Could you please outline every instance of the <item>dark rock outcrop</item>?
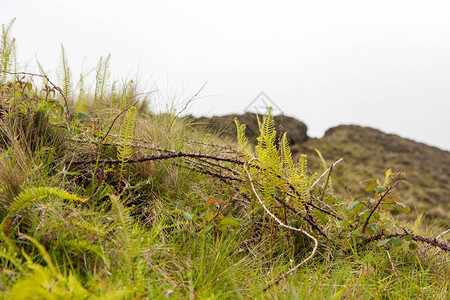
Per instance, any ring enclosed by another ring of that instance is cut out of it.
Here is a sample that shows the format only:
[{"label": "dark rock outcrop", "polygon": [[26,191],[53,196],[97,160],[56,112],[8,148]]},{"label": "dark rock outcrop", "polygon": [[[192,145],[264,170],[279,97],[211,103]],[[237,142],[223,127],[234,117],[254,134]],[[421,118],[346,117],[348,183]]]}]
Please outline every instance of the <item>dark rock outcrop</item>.
[{"label": "dark rock outcrop", "polygon": [[[256,143],[256,138],[259,134],[257,119],[255,113],[247,113],[242,115],[234,114],[222,116],[216,116],[209,118],[203,117],[199,118],[189,117],[192,118],[193,124],[200,126],[211,132],[218,132],[223,137],[236,138],[236,126],[233,120],[237,117],[241,124],[246,124],[246,135],[251,143]],[[279,115],[274,117],[275,124],[277,132],[280,133],[287,132],[287,134],[290,145],[298,145],[308,140],[307,131],[307,126],[302,122],[292,117],[281,115]]]}]

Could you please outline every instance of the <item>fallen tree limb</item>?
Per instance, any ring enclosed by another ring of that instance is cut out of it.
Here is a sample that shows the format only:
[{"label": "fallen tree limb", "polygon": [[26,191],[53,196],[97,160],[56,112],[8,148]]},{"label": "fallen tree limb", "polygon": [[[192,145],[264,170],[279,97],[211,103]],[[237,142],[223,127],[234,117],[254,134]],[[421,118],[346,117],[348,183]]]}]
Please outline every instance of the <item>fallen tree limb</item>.
[{"label": "fallen tree limb", "polygon": [[[136,163],[148,161],[169,159],[181,157],[189,157],[196,158],[211,159],[213,160],[229,162],[241,165],[245,163],[238,159],[222,157],[206,154],[194,153],[178,152],[175,153],[171,153],[159,155],[155,155],[146,157],[134,158],[127,161],[127,163]],[[119,164],[122,162],[117,159],[90,159],[86,160],[71,161],[71,165],[80,165],[97,163],[114,164]]]},{"label": "fallen tree limb", "polygon": [[412,233],[404,232],[406,233],[388,234],[382,233],[373,237],[368,240],[368,242],[379,240],[383,238],[391,238],[398,237],[403,238],[412,235],[412,240],[421,242],[426,243],[432,246],[440,248],[445,251],[450,251],[450,245],[440,242],[435,238],[428,238],[417,235],[413,235]]}]

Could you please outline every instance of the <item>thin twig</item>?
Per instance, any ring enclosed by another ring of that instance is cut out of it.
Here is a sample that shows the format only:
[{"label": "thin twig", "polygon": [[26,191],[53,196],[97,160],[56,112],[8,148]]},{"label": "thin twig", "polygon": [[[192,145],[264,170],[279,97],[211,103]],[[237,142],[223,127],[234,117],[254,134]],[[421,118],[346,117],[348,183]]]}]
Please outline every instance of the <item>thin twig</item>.
[{"label": "thin twig", "polygon": [[[229,171],[235,175],[239,175],[241,174],[237,171],[227,166],[222,165],[205,159],[199,159],[197,160],[201,162],[204,164],[201,164],[192,160],[187,160],[207,167],[208,167],[208,165]],[[216,170],[219,171],[220,173],[220,170]]]},{"label": "thin twig", "polygon": [[334,162],[325,172],[320,175],[318,179],[316,179],[316,181],[309,187],[312,189],[326,174],[337,164],[343,160],[343,158],[340,158],[340,159]]},{"label": "thin twig", "polygon": [[322,201],[326,191],[327,185],[328,187],[329,180],[331,176],[333,167],[334,165],[332,164],[329,169],[327,178],[324,186],[320,197],[320,201]]},{"label": "thin twig", "polygon": [[389,260],[391,264],[392,269],[398,278],[399,274],[395,265],[392,260],[392,259],[388,250],[386,250],[386,252],[388,256]]},{"label": "thin twig", "polygon": [[445,231],[441,233],[437,236],[436,237],[435,239],[437,240],[438,239],[442,236],[445,235],[450,232],[450,229],[449,229],[445,230]]},{"label": "thin twig", "polygon": [[241,181],[243,180],[237,177],[233,177],[216,173],[212,172],[209,170],[202,169],[197,166],[194,166],[194,168],[189,167],[182,164],[174,164],[177,166],[187,168],[196,172],[212,176],[217,178],[223,181],[228,184],[231,184],[231,181],[243,182]]},{"label": "thin twig", "polygon": [[241,154],[241,152],[240,152],[235,149],[231,147],[217,144],[211,143],[207,143],[191,140],[186,140],[183,142],[188,143],[197,144],[206,146],[211,147],[217,147],[228,151],[233,153],[237,153]]},{"label": "thin twig", "polygon": [[136,105],[139,100],[127,108],[121,111],[114,119],[112,123],[108,129],[106,133],[100,142],[100,144],[104,142],[106,138],[109,134],[112,129],[113,126],[117,120],[121,115],[127,111],[132,107]]},{"label": "thin twig", "polygon": [[312,259],[315,255],[318,247],[318,243],[317,239],[304,230],[300,228],[296,228],[285,224],[276,217],[266,206],[258,194],[253,183],[253,179],[250,174],[245,163],[243,166],[246,172],[251,186],[254,193],[260,204],[269,216],[273,218],[281,227],[292,230],[297,231],[302,233],[314,241],[314,247],[311,254],[303,260],[293,268],[287,272],[281,275],[272,283],[268,285],[264,288],[264,292],[270,288],[274,285],[278,284],[278,283],[289,275],[295,272],[299,267],[307,262]]},{"label": "thin twig", "polygon": [[170,132],[171,126],[172,128],[173,123],[178,117],[188,106],[198,95],[201,92],[208,82],[208,81],[203,84],[203,85],[186,103],[184,107],[177,113],[171,121],[167,130],[166,133]]},{"label": "thin twig", "polygon": [[334,212],[334,209],[333,212],[328,211],[316,205],[311,202],[305,202],[305,205],[309,205],[318,210],[329,215],[334,217],[339,220],[342,220],[342,218],[337,215],[338,214]]},{"label": "thin twig", "polygon": [[[316,197],[313,195],[311,195],[312,198],[319,203],[327,207],[333,214],[329,214],[332,215],[334,214],[334,217],[339,218],[337,217],[338,213],[333,209],[333,207],[325,202],[321,201]],[[312,202],[311,200],[310,202],[306,202],[309,204],[313,203]],[[327,212],[328,214],[330,213],[328,212]]]},{"label": "thin twig", "polygon": [[[438,235],[436,236],[435,240],[438,240],[440,237],[445,235],[450,232],[450,229],[448,229]],[[423,254],[428,251],[431,247],[431,245],[427,245],[421,252]]]}]

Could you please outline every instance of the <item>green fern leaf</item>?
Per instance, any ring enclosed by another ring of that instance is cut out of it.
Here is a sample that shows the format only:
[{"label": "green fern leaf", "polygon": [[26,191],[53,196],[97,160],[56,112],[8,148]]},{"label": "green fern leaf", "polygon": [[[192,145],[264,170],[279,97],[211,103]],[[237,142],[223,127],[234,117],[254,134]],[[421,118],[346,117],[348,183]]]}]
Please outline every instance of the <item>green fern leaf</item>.
[{"label": "green fern leaf", "polygon": [[321,163],[321,167],[323,171],[326,171],[328,167],[327,168],[327,164],[323,157],[321,153],[318,149],[314,149],[316,153],[319,157]]},{"label": "green fern leaf", "polygon": [[128,273],[133,281],[137,280],[136,275],[138,275],[136,271],[137,266],[136,263],[136,259],[140,252],[140,248],[135,238],[132,226],[133,222],[126,209],[122,205],[119,201],[119,197],[114,195],[110,195],[112,206],[112,210],[115,217],[117,233],[116,235],[118,239],[120,244],[123,248],[124,255],[120,256],[123,258],[123,265],[124,271]]},{"label": "green fern leaf", "polygon": [[68,192],[66,190],[53,187],[36,187],[34,188],[29,188],[23,191],[15,198],[10,207],[8,211],[8,215],[14,214],[31,204],[33,201],[45,198],[49,196],[54,196],[66,200],[79,201],[83,202],[87,200],[76,195]]},{"label": "green fern leaf", "polygon": [[134,137],[134,127],[136,112],[136,107],[131,107],[128,111],[124,120],[122,124],[121,131],[119,139],[118,154],[118,159],[123,163],[127,162],[131,158],[133,153],[132,144]]},{"label": "green fern leaf", "polygon": [[294,172],[295,169],[292,160],[292,154],[287,139],[287,135],[285,132],[282,137],[280,149],[281,153],[281,161],[283,166],[289,170],[289,172]]},{"label": "green fern leaf", "polygon": [[106,231],[83,219],[83,218],[78,217],[70,220],[69,219],[69,223],[83,229],[88,232],[98,234],[96,235],[104,236],[106,233]]},{"label": "green fern leaf", "polygon": [[240,149],[244,154],[248,160],[252,159],[254,156],[252,152],[251,148],[245,135],[246,125],[244,124],[240,124],[237,118],[234,119],[237,129],[237,134],[238,142],[240,146]]},{"label": "green fern leaf", "polygon": [[69,99],[71,92],[71,86],[72,88],[70,70],[67,59],[67,54],[62,44],[61,47],[61,58],[58,75],[60,84],[62,87],[62,93],[67,100]]},{"label": "green fern leaf", "polygon": [[[15,17],[6,27],[2,24],[2,29],[0,41],[0,70],[12,72],[12,68],[15,49],[15,39],[10,37],[10,31],[14,23]],[[1,72],[0,75],[0,86],[5,83],[9,74]]]},{"label": "green fern leaf", "polygon": [[105,60],[101,56],[97,66],[96,75],[96,81],[94,95],[94,99],[95,101],[99,101],[103,100],[104,96],[105,96],[110,74],[109,66],[110,60],[111,55],[109,53]]},{"label": "green fern leaf", "polygon": [[87,251],[89,251],[95,254],[102,259],[108,269],[110,266],[110,261],[108,257],[105,254],[101,247],[93,245],[92,242],[84,241],[85,240],[72,239],[74,240],[64,241],[61,243],[68,248],[72,248],[81,253],[83,253]]}]

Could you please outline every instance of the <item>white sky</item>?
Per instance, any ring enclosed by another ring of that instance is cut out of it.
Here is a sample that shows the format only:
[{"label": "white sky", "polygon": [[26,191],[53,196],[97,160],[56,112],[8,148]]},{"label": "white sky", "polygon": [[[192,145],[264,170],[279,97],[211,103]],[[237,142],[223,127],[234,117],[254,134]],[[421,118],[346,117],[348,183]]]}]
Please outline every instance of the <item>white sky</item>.
[{"label": "white sky", "polygon": [[112,73],[118,78],[132,77],[139,71],[140,82],[156,81],[163,94],[170,98],[174,95],[182,102],[186,100],[208,81],[199,99],[190,106],[188,112],[198,115],[219,115],[229,113],[241,113],[260,91],[265,91],[287,115],[299,118],[309,126],[309,136],[320,137],[326,129],[339,124],[356,124],[368,126],[450,150],[450,0],[396,0],[262,1],[168,0],[164,1],[126,0],[79,0],[75,1],[53,0],[0,0],[0,23],[8,23],[12,18],[17,17],[12,33],[17,38],[20,61],[27,64],[27,71],[37,71],[35,57],[49,70],[55,70],[60,57],[60,43],[64,44],[74,76],[96,65],[99,57],[111,53]]}]

